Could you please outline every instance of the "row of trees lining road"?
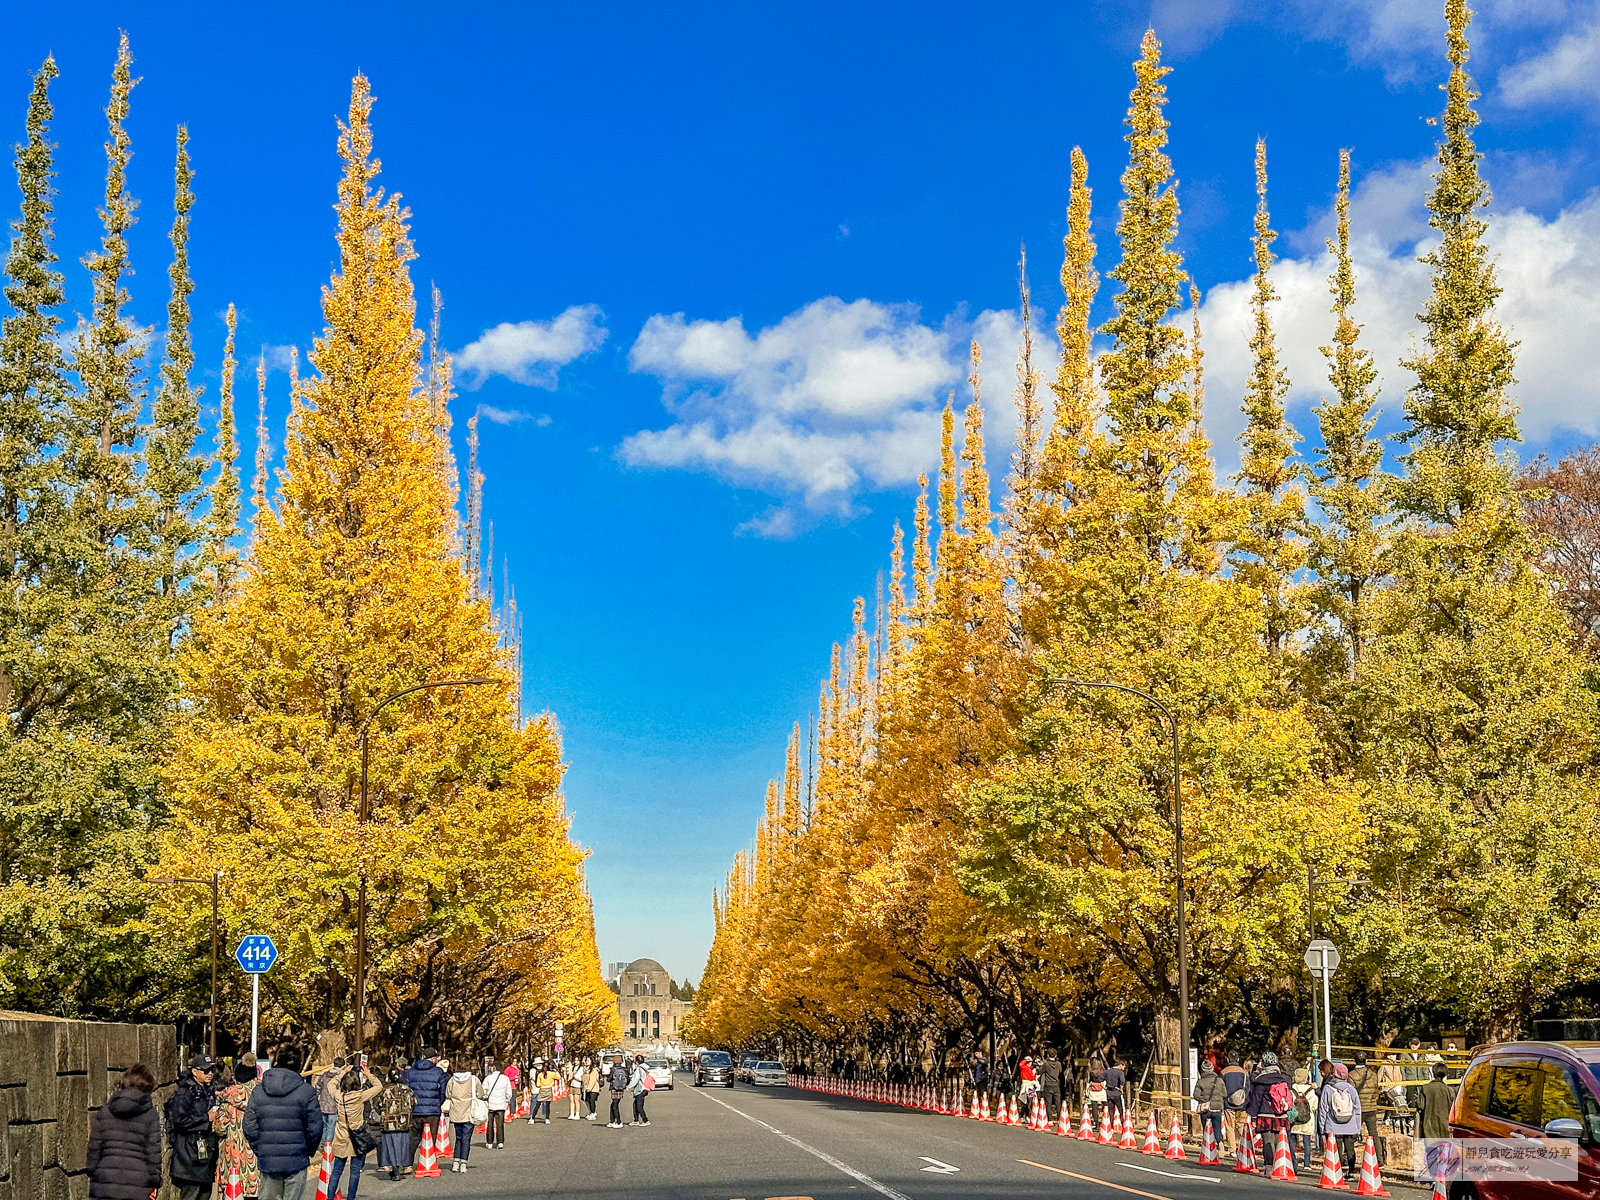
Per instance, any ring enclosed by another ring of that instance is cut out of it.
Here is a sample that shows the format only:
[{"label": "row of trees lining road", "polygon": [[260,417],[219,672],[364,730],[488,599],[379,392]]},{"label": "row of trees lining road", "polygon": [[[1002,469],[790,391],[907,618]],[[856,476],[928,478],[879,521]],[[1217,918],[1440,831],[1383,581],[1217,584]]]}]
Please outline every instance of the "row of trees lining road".
[{"label": "row of trees lining road", "polygon": [[[519,720],[513,620],[495,610],[470,551],[481,539],[458,518],[457,467],[450,447],[450,359],[426,342],[416,324],[407,211],[376,186],[368,82],[358,75],[339,141],[338,266],[323,293],[324,331],[311,346],[307,379],[293,372],[282,468],[269,469],[265,362],[256,367],[261,403],[250,537],[241,550],[242,493],[234,412],[235,319],[230,305],[212,448],[205,448],[190,331],[188,233],[194,194],[186,131],[178,129],[169,300],[162,342],[131,315],[127,237],[136,207],[125,182],[132,59],[124,36],[112,78],[103,245],[84,260],[94,282],[91,315],[74,335],[62,332],[65,289],[53,243],[50,59],[36,75],[16,167],[23,200],[5,267],[7,312],[0,341],[0,725],[0,1006],[79,1017],[151,1017],[204,1009],[209,981],[210,896],[197,889],[155,886],[149,876],[219,877],[224,936],[272,932],[284,955],[265,982],[267,1029],[281,1021],[301,1033],[346,1027],[353,1019],[357,896],[364,877],[369,895],[369,1038],[374,1045],[521,1046],[565,1023],[568,1045],[601,1045],[620,1033],[613,998],[601,978],[581,850],[567,835],[560,741],[551,716]],[[471,678],[486,685],[425,691],[389,706],[371,726],[369,812],[360,820],[361,729],[381,699],[422,682]],[[248,1029],[248,987],[225,972],[224,1024]],[[471,479],[472,523],[478,519],[481,478]]]},{"label": "row of trees lining road", "polygon": [[985,461],[978,346],[964,414],[947,405],[938,481],[918,499],[908,565],[899,526],[871,624],[863,598],[822,687],[814,753],[795,727],[782,780],[771,785],[752,849],[738,855],[716,905],[716,935],[693,1016],[693,1036],[713,1043],[772,1044],[823,1069],[843,1055],[950,1067],[996,1034],[1001,1054],[1058,1045],[1152,1050],[1158,1088],[1174,1085],[1179,1041],[1171,738],[1152,708],[1119,692],[1055,686],[1064,677],[1147,689],[1175,712],[1180,725],[1193,1038],[1292,1048],[1309,1033],[1307,869],[1318,871],[1316,928],[1344,952],[1334,994],[1336,1041],[1372,1044],[1411,1030],[1465,1028],[1473,1038],[1512,1037],[1551,1004],[1592,1002],[1597,971],[1596,666],[1520,509],[1513,462],[1498,447],[1519,437],[1513,401],[1515,343],[1495,319],[1495,267],[1488,254],[1464,0],[1447,2],[1449,71],[1424,261],[1432,271],[1391,471],[1375,430],[1376,372],[1353,315],[1358,285],[1349,255],[1350,156],[1339,157],[1326,394],[1308,453],[1285,417],[1286,376],[1277,354],[1265,146],[1258,143],[1252,353],[1239,475],[1219,484],[1202,424],[1203,354],[1197,295],[1174,248],[1179,207],[1169,162],[1160,43],[1147,33],[1134,69],[1109,321],[1088,323],[1099,283],[1087,161],[1074,150],[1051,415],[1033,356],[1025,260],[1023,341],[1016,369],[1017,442],[998,514]]}]

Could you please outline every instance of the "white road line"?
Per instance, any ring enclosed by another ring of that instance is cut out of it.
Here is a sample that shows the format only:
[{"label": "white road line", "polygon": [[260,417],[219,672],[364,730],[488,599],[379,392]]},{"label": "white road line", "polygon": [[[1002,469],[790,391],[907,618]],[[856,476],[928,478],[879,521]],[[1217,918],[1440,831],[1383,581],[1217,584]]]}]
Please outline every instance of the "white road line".
[{"label": "white road line", "polygon": [[1221,1181],[1217,1176],[1204,1176],[1189,1174],[1177,1174],[1138,1164],[1118,1162],[1117,1165],[1132,1169],[1144,1171],[1176,1179],[1189,1180],[1199,1180],[1217,1183]]},{"label": "white road line", "polygon": [[879,1182],[821,1150],[779,1130],[767,1123],[699,1089],[693,1089],[692,1093],[722,1106],[732,1112],[763,1127],[798,1148],[812,1155],[845,1174],[892,1200],[911,1200],[907,1196]]}]

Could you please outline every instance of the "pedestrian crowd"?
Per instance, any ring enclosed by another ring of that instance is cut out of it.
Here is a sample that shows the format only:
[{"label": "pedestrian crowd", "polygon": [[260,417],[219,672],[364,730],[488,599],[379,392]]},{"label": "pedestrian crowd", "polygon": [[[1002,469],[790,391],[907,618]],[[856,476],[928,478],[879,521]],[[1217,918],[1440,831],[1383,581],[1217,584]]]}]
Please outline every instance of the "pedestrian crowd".
[{"label": "pedestrian crowd", "polygon": [[182,1200],[208,1200],[237,1177],[240,1196],[254,1200],[303,1200],[309,1171],[327,1149],[331,1159],[326,1199],[354,1200],[370,1154],[392,1181],[416,1173],[426,1146],[450,1145],[452,1173],[466,1172],[476,1130],[482,1129],[484,1149],[505,1149],[505,1125],[527,1107],[529,1125],[550,1123],[552,1106],[561,1094],[569,1100],[565,1119],[595,1121],[603,1088],[611,1093],[609,1128],[623,1128],[621,1105],[632,1096],[630,1127],[649,1127],[645,1101],[656,1084],[641,1055],[582,1058],[565,1064],[535,1057],[525,1073],[516,1057],[502,1067],[486,1056],[479,1071],[453,1067],[435,1048],[425,1046],[410,1066],[394,1066],[381,1077],[368,1068],[366,1054],[303,1073],[297,1049],[283,1046],[265,1069],[253,1053],[222,1065],[203,1054],[192,1057],[163,1108],[155,1106],[156,1079],[144,1063],[128,1068],[110,1099],[94,1114],[87,1156],[90,1200],[154,1200],[163,1182],[163,1139],[170,1148],[166,1173]]}]

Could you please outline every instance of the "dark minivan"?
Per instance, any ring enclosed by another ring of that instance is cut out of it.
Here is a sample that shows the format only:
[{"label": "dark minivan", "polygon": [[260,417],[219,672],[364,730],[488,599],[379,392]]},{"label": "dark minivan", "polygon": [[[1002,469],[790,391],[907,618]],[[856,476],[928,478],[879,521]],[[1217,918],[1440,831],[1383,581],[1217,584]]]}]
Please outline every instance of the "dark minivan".
[{"label": "dark minivan", "polygon": [[730,1088],[734,1087],[734,1070],[732,1058],[727,1052],[721,1051],[708,1050],[700,1052],[696,1070],[695,1086],[720,1085]]},{"label": "dark minivan", "polygon": [[1563,1182],[1517,1179],[1501,1184],[1483,1180],[1451,1183],[1449,1200],[1600,1200],[1600,1042],[1516,1042],[1477,1048],[1465,1073],[1449,1117],[1453,1138],[1500,1139],[1559,1138],[1578,1142],[1578,1179]]}]

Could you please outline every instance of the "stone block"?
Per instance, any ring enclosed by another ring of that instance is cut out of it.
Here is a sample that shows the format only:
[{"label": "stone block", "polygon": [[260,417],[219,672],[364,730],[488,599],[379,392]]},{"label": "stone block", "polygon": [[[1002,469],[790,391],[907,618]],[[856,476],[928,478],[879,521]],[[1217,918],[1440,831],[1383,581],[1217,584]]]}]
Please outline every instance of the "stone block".
[{"label": "stone block", "polygon": [[25,1124],[27,1120],[27,1102],[26,1087],[22,1085],[11,1086],[0,1090],[0,1119],[9,1124]]},{"label": "stone block", "polygon": [[56,1051],[56,1021],[8,1017],[0,1020],[0,1086],[22,1083],[55,1075]]},{"label": "stone block", "polygon": [[175,1027],[163,1025],[137,1025],[140,1060],[150,1067],[158,1083],[174,1082],[177,1077],[177,1051]]},{"label": "stone block", "polygon": [[140,1047],[139,1043],[138,1026],[117,1023],[103,1025],[107,1036],[107,1068],[118,1073],[140,1061],[139,1055]]},{"label": "stone block", "polygon": [[42,1173],[37,1194],[39,1200],[68,1200],[68,1175],[58,1167],[45,1168]]},{"label": "stone block", "polygon": [[82,1073],[87,1070],[87,1022],[79,1020],[69,1020],[59,1024],[57,1036],[57,1074]]},{"label": "stone block", "polygon": [[88,1078],[84,1075],[68,1075],[58,1077],[58,1104],[56,1162],[68,1172],[84,1171],[90,1124],[88,1097]]},{"label": "stone block", "polygon": [[86,1022],[85,1027],[85,1069],[89,1083],[88,1104],[92,1107],[98,1107],[106,1101],[115,1087],[108,1082],[107,1059],[108,1041],[105,1024],[97,1022]]},{"label": "stone block", "polygon": [[9,1186],[12,1170],[11,1143],[8,1124],[0,1121],[0,1198],[4,1197]]},{"label": "stone block", "polygon": [[88,1200],[90,1180],[87,1173],[71,1175],[68,1178],[68,1200]]},{"label": "stone block", "polygon": [[43,1169],[41,1165],[42,1145],[42,1133],[40,1125],[13,1125],[9,1128],[12,1171],[11,1186],[14,1200],[35,1200]]},{"label": "stone block", "polygon": [[42,1137],[41,1141],[40,1162],[43,1167],[53,1167],[58,1165],[59,1126],[57,1121],[39,1122],[35,1127],[41,1131]]}]

